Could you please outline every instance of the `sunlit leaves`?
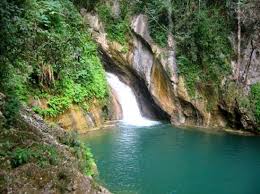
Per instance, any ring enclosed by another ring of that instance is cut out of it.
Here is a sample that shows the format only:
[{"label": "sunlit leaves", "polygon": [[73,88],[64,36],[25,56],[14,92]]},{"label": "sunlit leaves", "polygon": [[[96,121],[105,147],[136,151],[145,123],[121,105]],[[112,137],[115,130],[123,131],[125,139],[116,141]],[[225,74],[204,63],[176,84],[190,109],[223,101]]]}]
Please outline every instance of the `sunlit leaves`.
[{"label": "sunlit leaves", "polygon": [[[10,94],[13,99],[16,98],[16,101],[25,100],[28,95],[34,95],[36,89],[48,93],[48,108],[45,112],[37,107],[34,109],[49,116],[55,116],[61,113],[65,110],[73,103],[80,103],[86,100],[95,98],[102,99],[106,97],[107,93],[107,87],[102,66],[97,54],[97,48],[85,26],[83,24],[81,16],[71,1],[67,0],[43,0],[5,1],[0,5],[1,25],[0,33],[1,37],[0,54],[1,88],[4,88],[6,95]],[[10,106],[11,110],[15,106]]]}]

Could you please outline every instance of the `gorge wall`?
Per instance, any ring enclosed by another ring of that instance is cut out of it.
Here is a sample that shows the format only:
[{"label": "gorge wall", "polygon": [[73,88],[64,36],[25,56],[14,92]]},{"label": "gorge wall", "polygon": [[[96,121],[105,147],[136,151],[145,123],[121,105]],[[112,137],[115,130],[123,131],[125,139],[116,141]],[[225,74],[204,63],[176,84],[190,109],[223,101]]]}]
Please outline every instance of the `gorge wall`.
[{"label": "gorge wall", "polygon": [[[239,66],[237,60],[238,56],[237,51],[238,40],[236,26],[228,32],[232,53],[230,58],[222,56],[222,45],[217,49],[203,57],[191,47],[186,50],[187,56],[179,54],[182,40],[173,31],[173,26],[178,24],[175,20],[173,11],[167,8],[161,12],[168,26],[164,26],[165,36],[164,45],[158,43],[154,36],[154,31],[151,27],[151,18],[144,10],[134,14],[131,10],[132,2],[127,7],[127,0],[117,1],[95,1],[90,9],[88,3],[80,12],[85,24],[85,28],[90,31],[92,36],[98,45],[98,49],[102,63],[106,71],[117,74],[122,81],[131,86],[138,100],[139,107],[144,117],[159,120],[169,120],[173,125],[212,128],[223,128],[244,129],[255,132],[259,126],[259,119],[255,111],[257,102],[250,97],[250,87],[260,82],[259,65],[259,5],[253,0],[248,1],[242,8],[241,21],[241,61]],[[85,132],[89,130],[101,127],[106,121],[122,119],[122,111],[115,92],[109,87],[108,99],[104,104],[93,98],[86,109],[81,105],[86,102],[75,103],[58,115],[48,117],[48,121],[57,123],[64,128]],[[216,43],[224,40],[218,40],[222,35],[216,37],[207,37],[206,42],[199,43],[195,35],[195,43],[199,45],[195,50],[201,47],[203,52],[203,46],[213,44],[210,39],[216,39]],[[37,99],[30,102],[33,107],[40,107],[48,110],[49,102]],[[196,62],[206,63],[203,65],[193,65],[192,62],[186,63],[190,51],[193,58],[200,58]],[[217,55],[207,71],[207,64],[212,61],[203,62],[208,55]],[[236,22],[236,13],[227,9],[226,14],[231,14],[232,22]],[[227,63],[217,68],[215,63]],[[196,12],[197,6],[191,5],[195,9],[187,11]],[[211,76],[207,76],[213,71],[219,72]],[[219,76],[217,82],[213,81],[214,77]],[[223,68],[231,68],[230,73]],[[157,21],[159,27],[164,24]],[[205,74],[206,79],[200,77]],[[162,33],[157,29],[156,33]],[[211,45],[209,49],[215,46]]]},{"label": "gorge wall", "polygon": [[[164,48],[160,46],[151,38],[149,29],[148,18],[145,14],[140,14],[131,16],[129,27],[131,31],[131,35],[126,44],[122,45],[118,41],[114,41],[108,38],[104,25],[95,11],[89,12],[85,9],[81,9],[81,14],[84,18],[85,23],[90,26],[92,35],[98,44],[105,68],[107,71],[116,73],[122,81],[132,86],[138,99],[142,113],[146,116],[151,118],[170,119],[173,125],[182,126],[211,127],[222,128],[230,127],[236,129],[245,129],[255,131],[259,126],[251,111],[243,108],[239,101],[246,93],[245,89],[238,87],[232,79],[232,76],[224,78],[221,82],[220,88],[221,94],[215,99],[210,95],[217,95],[210,91],[210,87],[205,86],[201,88],[196,88],[194,97],[190,95],[187,88],[185,77],[178,73],[178,67],[176,57],[176,47],[173,34],[169,33],[167,44]],[[250,35],[251,39],[245,34],[243,34],[242,54],[243,58],[239,71],[242,77],[247,79],[246,88],[250,88],[250,85],[260,81],[259,72],[259,44],[257,46],[259,30],[257,23],[260,14],[255,14],[251,21],[255,27],[254,31]],[[112,15],[119,15],[118,4],[116,9],[111,5]],[[246,22],[245,29],[249,28],[250,24]],[[111,1],[110,4],[118,3]],[[234,68],[232,72],[237,72]]]}]

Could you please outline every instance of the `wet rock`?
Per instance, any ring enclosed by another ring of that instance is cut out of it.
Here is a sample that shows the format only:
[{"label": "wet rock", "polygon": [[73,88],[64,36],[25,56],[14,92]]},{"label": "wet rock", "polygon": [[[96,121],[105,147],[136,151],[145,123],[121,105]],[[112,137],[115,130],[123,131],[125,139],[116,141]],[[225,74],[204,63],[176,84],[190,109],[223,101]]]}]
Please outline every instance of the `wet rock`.
[{"label": "wet rock", "polygon": [[[241,63],[239,69],[240,76],[241,80],[246,87],[247,91],[249,90],[249,86],[257,82],[260,82],[260,26],[259,22],[260,18],[260,9],[259,2],[255,0],[250,0],[245,4],[243,4],[242,9],[243,14],[241,19],[242,23],[241,22],[242,27],[241,38]],[[231,36],[231,41],[233,46],[233,50],[236,52],[237,48],[236,32]],[[233,73],[238,71],[238,67],[237,63],[233,60]]]},{"label": "wet rock", "polygon": [[139,36],[143,38],[148,44],[150,44],[152,43],[152,39],[150,35],[150,33],[148,27],[148,20],[147,16],[143,14],[139,14],[139,15],[134,16],[132,20],[131,27],[134,32]]},{"label": "wet rock", "polygon": [[[65,112],[60,115],[56,117],[50,117],[44,119],[51,124],[56,123],[63,128],[69,130],[76,130],[79,132],[84,133],[88,131],[96,128],[100,128],[107,120],[117,120],[122,118],[122,111],[120,110],[120,106],[117,99],[116,99],[115,95],[112,95],[113,98],[111,98],[107,106],[99,103],[98,101],[94,100],[90,103],[90,102],[87,103],[91,105],[89,105],[88,110],[84,110],[80,105],[73,105],[68,108]],[[47,99],[31,99],[29,103],[31,107],[36,106],[44,109],[48,108]],[[43,119],[40,116],[39,119]],[[37,117],[37,115],[34,116]]]},{"label": "wet rock", "polygon": [[[195,95],[191,97],[188,92],[183,78],[178,76],[175,53],[175,44],[174,37],[170,32],[168,35],[168,43],[166,47],[162,48],[156,44],[152,39],[149,32],[147,16],[140,14],[133,17],[131,23],[132,37],[127,44],[128,48],[128,52],[122,52],[122,46],[118,43],[107,40],[105,33],[101,29],[93,31],[93,36],[100,47],[101,52],[106,70],[117,74],[121,80],[132,87],[134,91],[142,113],[146,116],[153,112],[157,115],[163,115],[163,118],[167,118],[175,125],[205,127],[225,127],[229,126],[230,120],[229,113],[226,113],[227,105],[219,103],[218,95],[210,85],[203,85],[199,83],[196,87],[195,91]],[[248,84],[255,83],[258,79],[258,68],[260,67],[258,59],[258,50],[256,49],[251,54],[251,67],[248,79]],[[249,124],[250,117],[241,115],[240,117],[232,116],[233,120],[240,120],[232,127],[247,128],[252,124]],[[86,23],[91,23],[90,18],[86,15],[83,14]],[[148,108],[150,103],[154,109],[159,111],[152,111]],[[236,115],[235,108],[231,114]],[[98,16],[93,16],[98,21]],[[255,44],[260,41],[254,41]],[[255,35],[256,40],[259,38]],[[91,27],[95,29],[95,25]]]},{"label": "wet rock", "polygon": [[87,111],[83,109],[80,106],[76,105],[72,105],[70,108],[60,115],[54,118],[48,118],[47,120],[51,122],[57,123],[63,128],[69,130],[77,130],[77,131],[82,133],[86,132],[95,128],[101,127],[104,122],[107,118],[103,114],[103,106],[99,104],[100,103],[93,101]]},{"label": "wet rock", "polygon": [[[92,34],[95,39],[100,46],[100,50],[102,55],[104,64],[107,71],[117,73],[122,81],[134,88],[134,91],[139,103],[142,114],[147,117],[150,118],[162,117],[165,118],[165,112],[156,104],[151,96],[148,91],[149,78],[150,78],[149,72],[151,69],[153,61],[153,57],[150,52],[146,47],[140,48],[142,45],[137,38],[135,43],[129,43],[129,49],[127,53],[123,51],[123,46],[116,42],[111,42],[106,39],[106,34],[101,31],[103,30],[94,30],[96,26],[92,26]],[[89,21],[94,18],[99,21],[98,16],[92,14],[90,18],[90,13],[86,13],[82,12],[84,18],[86,23],[90,24],[93,22]],[[133,49],[138,47],[134,55]],[[140,57],[145,53],[147,57]],[[154,113],[156,112],[160,112],[160,114]],[[137,46],[135,47],[134,44]],[[135,68],[132,67],[135,66]]]},{"label": "wet rock", "polygon": [[104,28],[97,15],[96,14],[87,12],[87,10],[83,8],[80,11],[80,12],[83,17],[84,21],[88,23],[88,26],[89,24],[91,28],[94,32],[105,33],[105,32]]},{"label": "wet rock", "polygon": [[[168,119],[172,116],[172,122],[177,125],[185,123],[185,117],[183,116],[182,109],[175,91],[177,82],[178,79],[175,79],[176,74],[174,69],[175,58],[174,60],[175,55],[174,51],[170,49],[163,49],[154,44],[149,34],[149,31],[147,23],[147,17],[141,14],[136,16],[133,18],[131,27],[134,34],[132,41],[129,42],[129,48],[127,53],[121,52],[121,45],[115,42],[111,42],[106,40],[100,43],[101,37],[105,37],[101,30],[93,32],[93,36],[100,45],[105,67],[108,71],[116,73],[122,81],[133,87],[136,96],[141,110],[142,114],[150,118],[154,117],[151,113],[155,113],[157,118],[162,117],[160,118]],[[173,48],[173,41],[169,41],[169,47]],[[90,18],[83,15],[87,23]],[[96,15],[95,18],[99,18]]]},{"label": "wet rock", "polygon": [[152,68],[154,61],[153,55],[149,49],[136,37],[134,37],[134,44],[133,59],[132,66],[140,77],[142,77],[146,82],[146,84],[148,88],[150,87],[151,73]]},{"label": "wet rock", "polygon": [[111,92],[109,105],[108,106],[107,114],[109,115],[109,120],[119,120],[123,118],[123,113],[121,105],[118,99],[118,96],[114,90],[110,87],[110,92]]}]

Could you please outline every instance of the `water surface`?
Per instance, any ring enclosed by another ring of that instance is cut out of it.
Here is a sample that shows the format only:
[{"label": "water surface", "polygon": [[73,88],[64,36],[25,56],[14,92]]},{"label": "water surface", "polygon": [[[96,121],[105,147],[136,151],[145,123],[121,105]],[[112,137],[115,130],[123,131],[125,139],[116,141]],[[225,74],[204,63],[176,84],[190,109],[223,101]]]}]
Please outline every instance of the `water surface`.
[{"label": "water surface", "polygon": [[222,132],[208,133],[196,130],[188,129],[187,130],[174,128],[167,124],[145,127],[134,127],[123,125],[109,129],[93,132],[84,137],[84,141],[91,147],[100,173],[99,179],[108,189],[114,193],[125,194],[131,193],[146,194],[260,194],[260,188],[259,180],[260,174],[260,141],[259,137],[249,137],[226,134]]}]

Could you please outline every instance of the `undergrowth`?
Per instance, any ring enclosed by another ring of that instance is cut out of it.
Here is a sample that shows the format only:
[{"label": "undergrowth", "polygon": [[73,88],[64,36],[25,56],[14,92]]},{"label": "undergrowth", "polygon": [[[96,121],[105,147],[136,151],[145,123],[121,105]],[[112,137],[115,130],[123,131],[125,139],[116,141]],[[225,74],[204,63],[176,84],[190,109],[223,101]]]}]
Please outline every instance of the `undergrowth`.
[{"label": "undergrowth", "polygon": [[104,25],[107,35],[108,39],[112,41],[116,41],[127,48],[126,46],[128,38],[130,33],[129,26],[130,21],[129,20],[128,6],[128,2],[125,0],[121,0],[120,3],[120,7],[121,11],[119,16],[114,16],[112,12],[111,7],[108,3],[104,2],[99,3],[96,8],[96,10]]},{"label": "undergrowth", "polygon": [[0,5],[0,11],[1,23],[0,36],[5,38],[1,39],[0,52],[0,86],[2,90],[8,97],[4,113],[7,119],[11,121],[18,109],[22,101],[27,101],[29,96],[40,98],[37,94],[48,96],[48,109],[42,109],[38,107],[34,107],[35,110],[45,116],[56,116],[64,111],[73,103],[79,103],[93,99],[102,100],[107,97],[107,85],[103,68],[97,53],[97,47],[83,23],[82,18],[76,8],[70,0],[31,0],[11,1],[3,0]]},{"label": "undergrowth", "polygon": [[[189,93],[191,97],[195,97],[195,91],[201,88],[208,86],[215,88],[214,95],[218,93],[218,88],[223,77],[231,73],[230,63],[232,54],[232,49],[228,39],[231,28],[231,20],[228,14],[228,10],[226,6],[228,2],[222,4],[217,2],[201,1],[199,6],[196,1],[182,2],[184,1],[164,1],[160,0],[142,1],[134,0],[130,5],[129,11],[132,14],[136,14],[143,13],[147,15],[149,24],[149,28],[151,36],[156,43],[162,47],[167,47],[167,41],[168,33],[172,33],[175,40],[176,54],[179,74],[183,76]],[[171,27],[169,17],[172,21],[173,25]],[[168,14],[172,12],[170,16]]]},{"label": "undergrowth", "polygon": [[96,166],[95,161],[93,157],[93,155],[90,149],[86,144],[79,140],[79,137],[77,132],[70,132],[69,134],[68,132],[66,138],[64,138],[62,143],[72,148],[75,155],[78,159],[80,168],[83,173],[88,176],[94,176],[96,173]]},{"label": "undergrowth", "polygon": [[13,142],[9,139],[8,141],[2,142],[0,144],[1,149],[0,154],[0,158],[5,158],[10,160],[10,163],[12,168],[16,168],[22,165],[29,163],[35,163],[41,167],[44,167],[48,165],[57,165],[60,159],[60,157],[55,146],[41,144],[36,142],[30,146],[26,147],[15,147],[14,149],[10,149],[18,142]]},{"label": "undergrowth", "polygon": [[[256,120],[259,126],[260,126],[260,83],[257,83],[251,86],[250,99],[250,100],[253,105],[254,115],[255,113]],[[260,127],[259,128],[260,130]]]}]

